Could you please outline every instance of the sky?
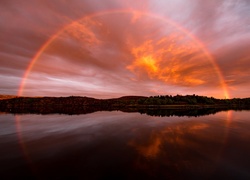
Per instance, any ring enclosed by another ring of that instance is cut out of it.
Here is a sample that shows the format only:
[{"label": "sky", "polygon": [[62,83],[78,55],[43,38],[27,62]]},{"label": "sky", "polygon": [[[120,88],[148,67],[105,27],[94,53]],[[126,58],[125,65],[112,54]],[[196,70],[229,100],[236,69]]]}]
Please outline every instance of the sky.
[{"label": "sky", "polygon": [[250,97],[250,0],[244,0],[143,0],[73,0],[69,1],[63,0],[0,0],[0,94],[6,94],[28,96],[89,96],[97,98],[112,98],[130,95],[141,95],[145,96],[162,95],[180,95],[193,94],[223,98],[237,98]]}]

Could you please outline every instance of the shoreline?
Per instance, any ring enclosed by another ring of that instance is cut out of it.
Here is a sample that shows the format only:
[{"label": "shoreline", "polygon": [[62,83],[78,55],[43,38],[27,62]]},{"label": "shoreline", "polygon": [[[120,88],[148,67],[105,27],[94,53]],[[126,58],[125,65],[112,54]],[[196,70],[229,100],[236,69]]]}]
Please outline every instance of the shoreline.
[{"label": "shoreline", "polygon": [[0,99],[0,112],[15,113],[30,113],[47,114],[51,113],[74,114],[82,114],[89,113],[97,111],[110,111],[114,110],[127,111],[133,111],[137,112],[141,110],[151,110],[155,111],[160,110],[181,110],[185,111],[198,110],[204,110],[208,109],[215,110],[237,110],[250,109],[250,98],[240,99],[224,99],[226,100],[212,98],[201,96],[190,95],[184,96],[176,95],[178,96],[157,96],[153,97],[133,96],[127,96],[118,98],[108,99],[97,99],[89,97],[72,96],[68,97],[16,97],[8,99]]}]

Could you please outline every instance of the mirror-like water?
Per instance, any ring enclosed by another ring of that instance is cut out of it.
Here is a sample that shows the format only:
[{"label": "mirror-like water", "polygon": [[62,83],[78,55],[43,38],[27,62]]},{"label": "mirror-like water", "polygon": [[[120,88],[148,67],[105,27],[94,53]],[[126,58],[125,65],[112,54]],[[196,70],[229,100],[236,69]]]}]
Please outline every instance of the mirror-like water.
[{"label": "mirror-like water", "polygon": [[101,179],[110,178],[123,179],[148,178],[155,179],[159,178],[170,179],[198,178],[207,179],[221,178],[238,179],[250,179],[250,159],[249,155],[250,149],[250,111],[225,111],[214,114],[196,117],[180,116],[151,116],[134,112],[128,113],[117,111],[102,111],[89,114],[77,115],[64,115],[54,114],[46,115],[24,114],[20,115],[0,114],[0,176],[8,178],[18,177],[45,178],[62,178]]}]

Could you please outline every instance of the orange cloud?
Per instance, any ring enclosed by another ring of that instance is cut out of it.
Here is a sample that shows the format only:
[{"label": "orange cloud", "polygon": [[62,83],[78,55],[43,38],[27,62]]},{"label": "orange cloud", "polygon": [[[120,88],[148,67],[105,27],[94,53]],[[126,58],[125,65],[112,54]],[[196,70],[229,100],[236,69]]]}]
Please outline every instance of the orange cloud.
[{"label": "orange cloud", "polygon": [[[184,85],[191,86],[200,85],[205,83],[204,74],[206,74],[207,70],[211,70],[212,66],[208,63],[209,61],[202,52],[196,44],[181,35],[176,34],[172,34],[167,37],[164,37],[158,40],[149,40],[145,41],[137,47],[133,47],[131,51],[134,57],[134,61],[126,68],[136,74],[140,77],[147,75],[149,79],[159,80],[171,84]],[[188,70],[192,69],[192,71]]]}]

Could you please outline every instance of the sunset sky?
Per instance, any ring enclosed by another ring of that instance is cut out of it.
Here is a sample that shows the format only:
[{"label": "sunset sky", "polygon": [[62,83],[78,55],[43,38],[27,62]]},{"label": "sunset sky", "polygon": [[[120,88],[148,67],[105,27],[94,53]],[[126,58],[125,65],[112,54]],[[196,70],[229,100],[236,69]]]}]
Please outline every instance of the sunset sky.
[{"label": "sunset sky", "polygon": [[0,0],[0,94],[7,94],[29,96],[89,96],[99,98],[109,98],[130,95],[142,95],[146,96],[159,95],[193,94],[211,96],[219,98],[250,97],[250,0],[244,0],[143,0],[73,0],[69,1],[61,0]]}]

